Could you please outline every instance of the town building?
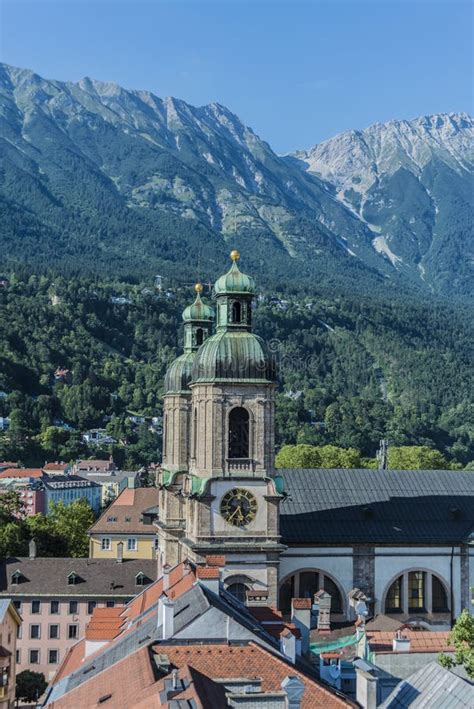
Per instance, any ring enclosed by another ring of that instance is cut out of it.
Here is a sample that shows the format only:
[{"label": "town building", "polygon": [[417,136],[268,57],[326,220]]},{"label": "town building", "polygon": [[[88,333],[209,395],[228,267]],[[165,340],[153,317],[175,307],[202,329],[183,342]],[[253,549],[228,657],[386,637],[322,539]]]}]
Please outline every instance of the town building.
[{"label": "town building", "polygon": [[290,707],[305,709],[350,707],[356,705],[339,693],[321,685],[314,676],[310,666],[301,655],[300,631],[292,624],[272,621],[266,626],[258,621],[252,611],[260,611],[261,607],[248,608],[228,593],[220,582],[221,573],[218,564],[224,560],[214,557],[207,560],[206,565],[197,568],[186,562],[165,570],[162,577],[121,609],[96,609],[82,639],[72,649],[63,662],[50,688],[43,706],[54,709],[105,705],[111,709],[186,706],[221,708],[232,707],[275,709]]},{"label": "town building", "polygon": [[71,463],[60,462],[56,461],[57,462],[46,462],[42,469],[47,476],[62,475],[66,475],[70,472],[71,468]]},{"label": "town building", "polygon": [[135,488],[140,486],[140,474],[136,471],[121,471],[115,470],[110,472],[82,471],[77,474],[81,478],[92,481],[101,486],[101,506],[105,507],[115,500],[122,491],[127,488]]},{"label": "town building", "polygon": [[157,540],[156,529],[154,522],[157,516],[158,491],[154,488],[125,488],[117,498],[102,514],[89,530],[90,544],[90,557],[96,559],[104,558],[113,559],[117,558],[119,544],[123,544],[123,559],[152,559],[156,558]]},{"label": "town building", "polygon": [[13,491],[19,494],[21,503],[21,510],[17,516],[22,518],[44,512],[44,490],[40,480],[21,477],[15,478],[0,479],[0,495]]},{"label": "town building", "polygon": [[93,481],[84,479],[76,475],[69,475],[65,476],[55,475],[52,477],[44,476],[41,481],[44,488],[45,514],[49,514],[52,508],[52,505],[61,502],[66,506],[80,499],[85,499],[89,504],[95,514],[99,513],[101,505],[101,486]]},{"label": "town building", "polygon": [[11,599],[23,622],[17,639],[16,656],[18,672],[27,669],[44,673],[46,680],[50,681],[69,650],[84,634],[94,608],[107,609],[121,607],[149,584],[156,579],[156,563],[152,560],[126,560],[70,558],[36,557],[34,543],[30,546],[31,558],[19,557],[8,558],[0,561],[0,610],[6,599]]},{"label": "town building", "polygon": [[0,709],[13,709],[15,706],[15,695],[17,667],[17,636],[21,628],[22,618],[9,597],[0,598]]},{"label": "town building", "polygon": [[[412,673],[408,678],[399,684],[385,701],[380,705],[380,709],[401,709],[405,707],[452,707],[458,709],[472,707],[474,703],[474,687],[472,683],[439,665],[436,661],[432,661],[429,665]],[[369,704],[367,709],[371,709]]]},{"label": "town building", "polygon": [[93,473],[98,474],[102,473],[107,474],[117,469],[111,456],[108,460],[94,459],[77,460],[72,467],[72,473],[76,475],[84,473]]}]

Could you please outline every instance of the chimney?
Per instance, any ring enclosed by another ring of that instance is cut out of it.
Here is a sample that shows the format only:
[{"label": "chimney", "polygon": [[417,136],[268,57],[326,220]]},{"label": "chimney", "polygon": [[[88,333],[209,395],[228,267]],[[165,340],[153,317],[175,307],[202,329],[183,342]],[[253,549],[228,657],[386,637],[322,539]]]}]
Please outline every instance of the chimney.
[{"label": "chimney", "polygon": [[122,563],[123,559],[123,546],[124,546],[122,541],[119,541],[117,545],[117,557],[116,559],[117,563]]},{"label": "chimney", "polygon": [[220,569],[216,567],[197,567],[196,572],[196,576],[200,584],[215,594],[219,596],[220,582]]},{"label": "chimney", "polygon": [[330,622],[331,600],[331,595],[322,589],[315,594],[314,595],[314,604],[316,607],[318,612],[317,621],[317,629],[319,633],[330,633]]},{"label": "chimney", "polygon": [[309,652],[309,646],[311,622],[311,598],[293,598],[291,604],[291,622],[301,631],[301,651],[303,655]]},{"label": "chimney", "polygon": [[356,699],[359,705],[367,709],[376,709],[377,705],[377,692],[378,678],[376,674],[376,669],[372,664],[360,659],[356,659],[353,664],[356,670]]},{"label": "chimney", "polygon": [[281,683],[282,690],[285,692],[287,696],[285,704],[288,709],[299,709],[301,705],[301,701],[305,688],[303,681],[297,676],[292,676],[288,675]]},{"label": "chimney", "polygon": [[162,601],[162,640],[168,640],[172,638],[174,634],[174,608],[175,602],[169,599],[165,598]]},{"label": "chimney", "polygon": [[178,686],[178,674],[179,670],[175,668],[175,669],[172,670],[172,686],[173,690],[176,690]]},{"label": "chimney", "polygon": [[398,630],[396,634],[393,639],[392,643],[394,652],[410,652],[411,646],[411,639],[408,637],[402,635],[401,630]]},{"label": "chimney", "polygon": [[29,559],[32,560],[36,559],[37,553],[37,548],[35,540],[32,538],[29,543]]},{"label": "chimney", "polygon": [[247,607],[268,607],[268,598],[269,594],[268,590],[256,590],[250,589],[246,591],[246,603]]},{"label": "chimney", "polygon": [[289,628],[285,628],[280,634],[280,651],[293,665],[296,660],[296,638]]},{"label": "chimney", "polygon": [[168,591],[170,583],[169,572],[170,574],[171,567],[168,563],[163,566],[162,572],[163,582],[163,591],[166,592]]}]

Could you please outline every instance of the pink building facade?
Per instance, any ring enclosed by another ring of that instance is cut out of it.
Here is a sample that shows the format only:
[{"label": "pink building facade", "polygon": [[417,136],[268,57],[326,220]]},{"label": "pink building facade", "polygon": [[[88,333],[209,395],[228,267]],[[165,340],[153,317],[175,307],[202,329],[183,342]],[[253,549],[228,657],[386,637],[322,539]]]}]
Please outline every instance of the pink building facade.
[{"label": "pink building facade", "polygon": [[145,585],[156,579],[156,560],[128,560],[120,562],[110,559],[38,558],[20,558],[14,557],[0,562],[0,598],[10,596],[23,621],[18,633],[16,651],[17,673],[27,669],[43,673],[48,682],[53,678],[59,665],[72,645],[85,634],[85,630],[95,607],[111,607],[120,606],[141,591]]}]

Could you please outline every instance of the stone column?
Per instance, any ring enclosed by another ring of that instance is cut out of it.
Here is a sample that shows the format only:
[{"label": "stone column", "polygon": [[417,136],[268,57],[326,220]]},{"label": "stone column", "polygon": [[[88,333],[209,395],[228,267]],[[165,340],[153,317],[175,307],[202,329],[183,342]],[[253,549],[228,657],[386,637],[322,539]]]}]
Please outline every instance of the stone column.
[{"label": "stone column", "polygon": [[402,576],[402,605],[403,613],[409,615],[409,604],[408,591],[409,593],[408,584],[408,574],[406,571]]}]

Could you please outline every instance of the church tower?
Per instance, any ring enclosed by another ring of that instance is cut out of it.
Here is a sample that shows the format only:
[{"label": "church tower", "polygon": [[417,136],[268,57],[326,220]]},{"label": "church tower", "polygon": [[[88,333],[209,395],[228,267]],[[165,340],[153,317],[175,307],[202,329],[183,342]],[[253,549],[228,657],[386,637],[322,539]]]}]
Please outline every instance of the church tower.
[{"label": "church tower", "polygon": [[[224,583],[229,590],[244,600],[246,590],[268,591],[268,603],[276,605],[279,556],[283,548],[279,541],[279,504],[282,498],[282,484],[274,469],[274,420],[276,377],[274,362],[262,339],[252,332],[252,302],[255,295],[254,279],[241,272],[237,264],[239,253],[233,250],[231,269],[216,281],[214,288],[216,307],[216,332],[204,341],[193,357],[188,398],[189,423],[178,432],[169,430],[171,419],[165,417],[164,432],[167,442],[161,486],[172,494],[181,496],[182,508],[179,558],[170,560],[164,533],[160,534],[160,545],[167,563],[186,557],[199,564],[209,554],[224,555],[226,560]],[[180,481],[179,494],[175,491],[176,479],[168,445],[170,440],[175,440],[174,446],[183,452],[179,463],[186,472]],[[168,521],[160,509],[160,526],[163,530]]]}]

